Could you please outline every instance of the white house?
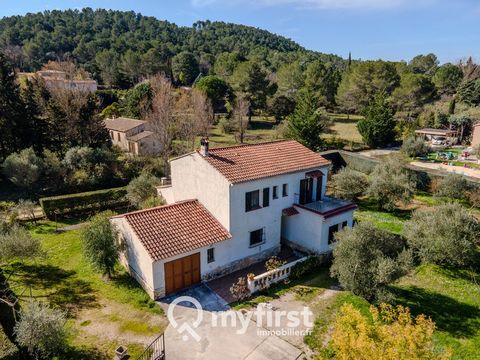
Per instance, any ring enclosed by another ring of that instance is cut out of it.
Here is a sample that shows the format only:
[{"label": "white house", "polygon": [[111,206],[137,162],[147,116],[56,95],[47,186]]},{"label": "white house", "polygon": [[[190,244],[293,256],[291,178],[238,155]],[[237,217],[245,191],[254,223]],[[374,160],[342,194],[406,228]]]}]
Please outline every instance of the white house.
[{"label": "white house", "polygon": [[162,297],[195,283],[237,270],[252,263],[263,260],[278,252],[282,242],[305,252],[326,253],[332,250],[333,233],[346,226],[353,226],[353,212],[357,206],[349,202],[325,196],[327,178],[330,164],[326,159],[295,141],[289,140],[224,148],[208,149],[208,140],[203,140],[201,150],[170,160],[172,185],[160,187],[159,192],[167,200],[168,205],[117,216],[112,219],[129,246],[124,260],[131,272],[154,298]]}]

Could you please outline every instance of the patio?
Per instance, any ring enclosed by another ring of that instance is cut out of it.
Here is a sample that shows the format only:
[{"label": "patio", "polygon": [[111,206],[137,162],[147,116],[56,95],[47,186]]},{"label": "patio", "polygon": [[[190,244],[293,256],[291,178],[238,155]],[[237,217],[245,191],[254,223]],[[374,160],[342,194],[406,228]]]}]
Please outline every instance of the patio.
[{"label": "patio", "polygon": [[[253,273],[256,275],[262,274],[268,270],[265,267],[265,262],[267,259],[263,261],[255,263],[245,268],[239,270],[232,273],[216,279],[211,280],[207,282],[207,286],[216,293],[229,304],[235,301],[235,300],[230,293],[230,287],[241,277],[246,277],[248,273]],[[281,250],[277,256],[282,260],[288,262],[292,262],[302,257],[299,256],[289,247],[283,244]]]}]

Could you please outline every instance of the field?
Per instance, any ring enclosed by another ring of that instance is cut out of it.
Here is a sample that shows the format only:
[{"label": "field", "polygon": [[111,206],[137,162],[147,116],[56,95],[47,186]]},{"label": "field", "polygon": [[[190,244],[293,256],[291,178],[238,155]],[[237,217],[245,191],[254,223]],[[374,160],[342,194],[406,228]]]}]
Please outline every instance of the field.
[{"label": "field", "polygon": [[[332,125],[328,132],[322,136],[327,139],[341,139],[348,143],[357,144],[361,144],[362,139],[356,127],[356,123],[361,117],[357,115],[329,114],[333,121]],[[250,127],[247,129],[245,143],[253,143],[269,141],[281,138],[280,132],[276,130],[277,125],[273,117],[253,116]],[[209,136],[210,143],[212,147],[222,147],[235,145],[240,143],[234,134],[227,134],[223,133],[217,124],[212,129]]]},{"label": "field", "polygon": [[[39,260],[13,263],[7,270],[14,273],[10,282],[12,288],[23,303],[31,294],[35,298],[48,301],[51,305],[60,307],[68,312],[68,327],[70,331],[68,357],[78,359],[111,359],[116,347],[122,345],[127,346],[132,357],[138,356],[154,337],[163,332],[167,322],[160,307],[150,299],[139,285],[119,267],[116,275],[110,280],[106,279],[83,257],[79,229],[56,234],[53,222],[43,221],[37,226],[32,225],[30,232],[41,239],[45,257]],[[11,312],[6,311],[1,314],[2,324],[11,323]]]}]

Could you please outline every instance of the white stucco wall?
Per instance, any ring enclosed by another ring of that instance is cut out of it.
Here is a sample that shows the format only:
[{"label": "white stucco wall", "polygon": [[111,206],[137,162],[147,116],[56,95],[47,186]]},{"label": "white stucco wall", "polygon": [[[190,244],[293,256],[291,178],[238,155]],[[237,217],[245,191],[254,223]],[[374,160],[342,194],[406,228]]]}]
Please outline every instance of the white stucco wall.
[{"label": "white stucco wall", "polygon": [[198,199],[228,231],[230,228],[230,183],[214,168],[196,152],[178,158],[171,161],[171,175],[173,190],[173,196],[176,202],[191,199]]},{"label": "white stucco wall", "polygon": [[299,245],[304,248],[317,253],[324,253],[333,250],[333,246],[328,244],[329,226],[340,224],[347,220],[347,226],[352,227],[353,225],[353,210],[326,219],[321,215],[299,207],[295,207],[299,214],[283,218],[283,237],[288,240]]},{"label": "white stucco wall", "polygon": [[112,218],[111,223],[119,230],[121,238],[126,242],[127,249],[121,259],[123,265],[130,268],[129,270],[134,278],[143,286],[149,295],[153,297],[154,283],[152,260],[151,258],[125,219],[120,217],[121,218]]}]

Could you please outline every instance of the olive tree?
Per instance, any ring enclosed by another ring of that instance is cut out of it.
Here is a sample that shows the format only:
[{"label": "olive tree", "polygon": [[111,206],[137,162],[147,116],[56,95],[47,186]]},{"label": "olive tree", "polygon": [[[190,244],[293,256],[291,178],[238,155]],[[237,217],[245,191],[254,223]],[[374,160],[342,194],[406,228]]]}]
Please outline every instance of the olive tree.
[{"label": "olive tree", "polygon": [[472,189],[470,185],[463,175],[451,173],[444,177],[434,183],[434,196],[461,200],[467,198],[469,190]]},{"label": "olive tree", "polygon": [[27,148],[18,153],[13,153],[6,158],[3,164],[3,173],[13,184],[19,187],[28,188],[33,186],[39,179],[42,169],[42,162],[41,158],[37,156],[32,148]]},{"label": "olive tree", "polygon": [[400,277],[408,273],[411,268],[412,260],[411,252],[405,249],[405,244],[396,236],[369,223],[360,223],[353,228],[344,229],[336,234],[337,243],[333,253],[333,261],[330,271],[332,276],[338,279],[342,287],[370,301],[382,299],[388,292],[385,287]]},{"label": "olive tree", "polygon": [[370,175],[370,184],[367,190],[366,194],[376,200],[381,208],[387,211],[394,211],[397,202],[405,203],[409,203],[413,197],[415,190],[415,182],[411,179],[401,163],[396,159],[391,158],[378,164],[374,169]]},{"label": "olive tree", "polygon": [[430,147],[428,145],[424,140],[420,138],[410,137],[404,141],[401,147],[400,151],[407,156],[411,158],[427,155],[430,151]]},{"label": "olive tree", "polygon": [[65,327],[66,319],[66,314],[62,311],[51,308],[45,303],[33,300],[30,300],[20,312],[20,318],[14,328],[15,338],[19,345],[23,347],[35,358],[51,358],[59,354],[65,347],[67,339],[68,333]]},{"label": "olive tree", "polygon": [[127,187],[127,198],[131,204],[137,207],[141,207],[142,203],[146,202],[146,200],[156,196],[157,192],[156,186],[160,185],[160,180],[156,177],[152,175],[148,174],[143,174],[131,180]]},{"label": "olive tree", "polygon": [[368,177],[364,174],[358,171],[356,171],[345,166],[332,176],[332,182],[334,194],[338,197],[344,199],[351,200],[355,200],[365,192],[368,187]]},{"label": "olive tree", "polygon": [[467,264],[474,258],[480,244],[480,225],[479,221],[468,213],[468,211],[459,204],[453,203],[439,205],[430,211],[418,210],[414,212],[412,218],[405,224],[403,234],[407,240],[408,245],[414,250],[422,262],[437,264],[443,264],[457,266],[462,266]]},{"label": "olive tree", "polygon": [[81,237],[83,241],[84,252],[86,257],[99,269],[103,272],[104,275],[111,277],[120,254],[124,248],[124,244],[118,239],[118,231],[111,223],[109,218],[115,214],[111,211],[107,211],[93,216],[82,230]]},{"label": "olive tree", "polygon": [[40,241],[36,238],[32,237],[26,229],[18,226],[14,226],[0,234],[0,265],[3,261],[21,258],[33,258],[41,255],[42,253]]}]

